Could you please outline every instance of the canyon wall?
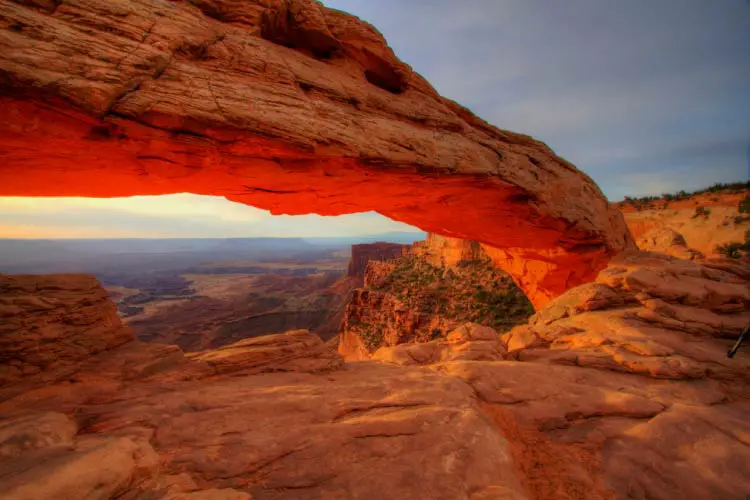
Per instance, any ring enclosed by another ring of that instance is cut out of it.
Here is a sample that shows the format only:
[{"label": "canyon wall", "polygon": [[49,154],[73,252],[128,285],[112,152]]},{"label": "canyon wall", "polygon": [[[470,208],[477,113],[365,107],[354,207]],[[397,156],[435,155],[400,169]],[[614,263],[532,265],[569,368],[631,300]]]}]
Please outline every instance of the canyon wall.
[{"label": "canyon wall", "polygon": [[384,242],[376,242],[374,243],[356,244],[351,246],[351,258],[348,266],[347,277],[356,279],[361,285],[364,281],[365,275],[365,271],[369,262],[374,261],[385,261],[393,259],[405,253],[409,246],[401,244]]},{"label": "canyon wall", "polygon": [[390,261],[372,261],[367,264],[363,287],[354,290],[343,317],[339,342],[339,353],[347,360],[368,359],[378,348],[408,343],[422,343],[446,337],[451,330],[466,322],[473,322],[503,331],[527,319],[533,312],[532,305],[508,275],[493,265],[479,243],[429,234],[427,240],[415,243],[410,250],[403,255]]},{"label": "canyon wall", "polygon": [[487,256],[478,242],[464,239],[447,237],[432,233],[428,233],[426,240],[422,242],[416,242],[413,246],[412,253],[433,265],[441,267],[456,267],[460,262],[468,261],[479,260]]}]

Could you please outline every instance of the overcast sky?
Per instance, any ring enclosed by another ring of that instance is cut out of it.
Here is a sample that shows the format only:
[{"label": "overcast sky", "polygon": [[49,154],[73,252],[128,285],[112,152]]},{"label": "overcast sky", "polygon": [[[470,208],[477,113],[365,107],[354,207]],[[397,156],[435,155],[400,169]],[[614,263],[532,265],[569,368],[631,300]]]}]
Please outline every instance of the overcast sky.
[{"label": "overcast sky", "polygon": [[[326,5],[353,13],[376,26],[386,37],[396,54],[429,80],[440,93],[463,104],[498,127],[534,135],[594,178],[610,199],[700,188],[716,182],[747,180],[750,143],[750,1],[746,0],[381,0],[323,0]],[[201,236],[311,236],[371,234],[410,228],[370,213],[329,219],[316,216],[273,218],[265,212],[218,199],[180,195],[157,200],[5,200],[0,203],[0,237]]]},{"label": "overcast sky", "polygon": [[398,56],[429,80],[441,94],[458,101],[498,127],[533,135],[593,177],[610,199],[703,187],[716,182],[745,180],[749,177],[747,156],[750,145],[750,2],[746,0],[419,0],[323,0],[326,5],[353,13],[377,26]]}]

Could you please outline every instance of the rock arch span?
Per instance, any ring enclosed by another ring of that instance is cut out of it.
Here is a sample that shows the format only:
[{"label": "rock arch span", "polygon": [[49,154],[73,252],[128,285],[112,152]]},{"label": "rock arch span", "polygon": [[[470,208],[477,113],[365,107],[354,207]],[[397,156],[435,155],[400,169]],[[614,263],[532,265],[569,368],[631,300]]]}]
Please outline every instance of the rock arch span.
[{"label": "rock arch span", "polygon": [[483,242],[497,263],[513,276],[538,308],[571,287],[592,279],[614,254],[635,246],[620,214],[609,204],[593,181],[543,144],[527,136],[496,129],[453,101],[441,97],[427,82],[398,59],[375,28],[350,15],[326,8],[313,0],[0,0],[0,195],[106,197],[184,192],[217,195],[279,213],[332,215],[372,210],[431,232]]}]

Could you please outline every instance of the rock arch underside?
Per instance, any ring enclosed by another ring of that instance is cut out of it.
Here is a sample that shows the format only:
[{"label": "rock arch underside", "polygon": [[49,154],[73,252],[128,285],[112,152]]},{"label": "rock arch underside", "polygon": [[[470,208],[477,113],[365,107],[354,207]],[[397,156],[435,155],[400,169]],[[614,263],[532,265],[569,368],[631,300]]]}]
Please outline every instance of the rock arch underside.
[{"label": "rock arch underside", "polygon": [[634,245],[625,224],[590,178],[533,138],[495,128],[456,103],[440,96],[424,79],[399,60],[375,28],[354,17],[309,0],[178,0],[0,0],[0,195],[109,197],[187,192],[220,196],[282,214],[342,214],[372,210],[431,232],[485,243],[497,264],[511,274],[538,308],[571,287],[592,280],[614,255]]}]

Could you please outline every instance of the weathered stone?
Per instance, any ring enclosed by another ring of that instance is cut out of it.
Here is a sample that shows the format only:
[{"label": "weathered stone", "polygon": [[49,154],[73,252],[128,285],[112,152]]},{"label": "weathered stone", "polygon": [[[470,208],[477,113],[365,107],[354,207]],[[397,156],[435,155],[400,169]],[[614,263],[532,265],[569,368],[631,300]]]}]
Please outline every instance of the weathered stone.
[{"label": "weathered stone", "polygon": [[551,350],[520,354],[520,359],[545,359],[550,362],[583,366],[589,366],[674,379],[712,377],[747,380],[748,359],[726,359],[726,352],[732,344],[727,340],[711,339],[711,337],[734,339],[750,322],[750,288],[747,281],[735,273],[656,253],[637,252],[620,256],[601,272],[596,283],[587,284],[568,291],[541,310],[530,321],[530,325],[519,330],[535,336],[549,344]]},{"label": "weathered stone", "polygon": [[4,499],[13,500],[70,499],[110,500],[135,487],[155,474],[159,465],[159,457],[147,442],[128,438],[109,438],[89,437],[76,440],[71,449],[56,449],[37,454],[26,455],[10,463],[0,464],[3,473],[0,479],[0,490]]},{"label": "weathered stone", "polygon": [[63,367],[76,365],[92,355],[131,341],[133,336],[129,328],[122,325],[113,303],[109,300],[106,292],[93,276],[78,275],[28,276],[10,276],[0,275],[0,363],[0,386],[30,375]]},{"label": "weathered stone", "polygon": [[16,457],[30,450],[45,448],[50,446],[71,444],[77,429],[75,422],[65,415],[59,413],[50,412],[39,414],[34,414],[0,421],[0,459]]},{"label": "weathered stone", "polygon": [[189,358],[206,363],[219,374],[238,372],[245,373],[256,373],[280,371],[317,372],[337,370],[344,362],[333,349],[322,341],[318,336],[306,330],[298,330],[281,334],[265,336],[243,340],[214,350],[188,354]]},{"label": "weathered stone", "polygon": [[672,256],[690,260],[701,259],[705,256],[700,252],[688,247],[685,238],[678,232],[668,228],[656,228],[644,234],[638,238],[637,243],[638,247],[642,250],[660,252]]},{"label": "weathered stone", "polygon": [[506,352],[497,333],[492,328],[472,323],[466,323],[449,333],[446,339],[422,343],[410,343],[380,348],[373,354],[372,359],[378,361],[402,365],[427,365],[440,362],[469,360],[474,361],[495,361],[504,359]]}]

